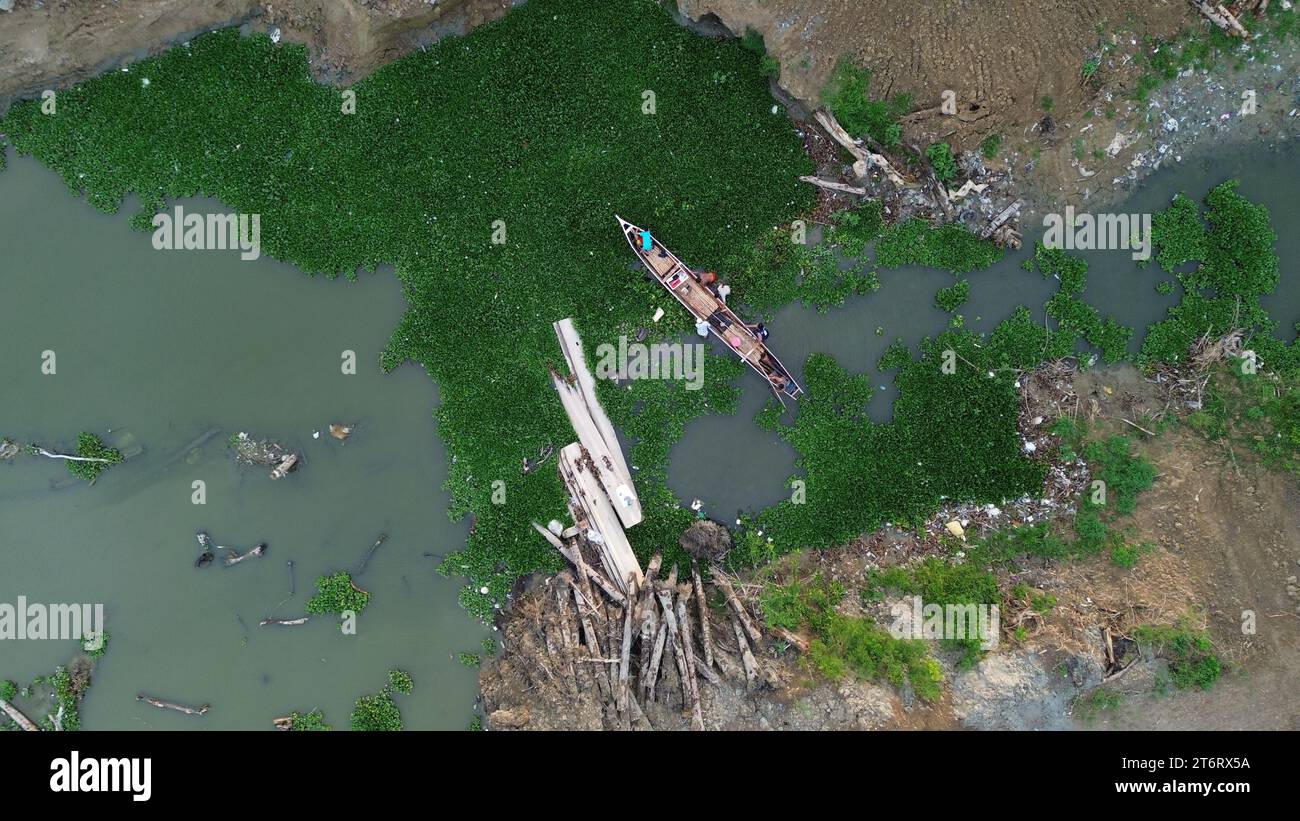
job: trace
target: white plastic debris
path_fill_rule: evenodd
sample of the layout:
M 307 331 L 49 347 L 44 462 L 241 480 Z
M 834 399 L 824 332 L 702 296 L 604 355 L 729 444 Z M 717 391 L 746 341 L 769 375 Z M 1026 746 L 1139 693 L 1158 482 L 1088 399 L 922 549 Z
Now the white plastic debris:
M 268 31 L 269 35 L 272 42 L 278 44 L 281 38 L 281 30 L 277 27 L 273 27 Z

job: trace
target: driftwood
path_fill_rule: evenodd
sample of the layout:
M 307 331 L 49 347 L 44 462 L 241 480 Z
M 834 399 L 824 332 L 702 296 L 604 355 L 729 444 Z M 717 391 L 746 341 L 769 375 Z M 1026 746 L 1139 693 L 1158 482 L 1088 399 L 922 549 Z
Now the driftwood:
M 273 719 L 273 724 L 276 729 L 286 731 L 291 729 L 292 727 L 293 720 L 291 716 L 287 716 L 283 717 L 280 717 Z
M 745 633 L 756 646 L 761 640 L 761 634 L 754 625 L 730 582 L 720 569 L 716 565 L 711 567 L 711 573 L 717 586 L 722 590 L 745 632 Z
M 305 624 L 309 621 L 309 617 L 305 616 L 293 619 L 287 619 L 267 618 L 260 621 L 258 626 L 299 626 Z
M 237 564 L 249 558 L 264 556 L 267 546 L 265 543 L 260 543 L 245 553 L 241 553 L 233 548 L 228 548 L 229 554 L 224 561 L 224 565 L 228 567 Z
M 859 179 L 866 178 L 868 168 L 874 167 L 882 171 L 895 186 L 905 187 L 909 184 L 893 167 L 883 155 L 868 151 L 858 144 L 838 122 L 831 113 L 820 108 L 815 115 L 816 119 L 833 139 L 846 149 L 855 159 L 854 174 Z
M 1190 0 L 1191 4 L 1195 8 L 1213 24 L 1222 30 L 1232 35 L 1245 38 L 1249 36 L 1249 32 L 1227 8 L 1221 4 L 1212 5 L 1204 0 Z
M 822 188 L 844 194 L 861 196 L 868 193 L 865 188 L 823 179 L 812 175 L 803 175 L 798 178 L 804 182 L 809 183 Z
M 152 706 L 163 709 L 179 712 L 188 715 L 197 715 L 201 716 L 206 714 L 210 708 L 210 705 L 204 704 L 197 708 L 181 704 L 155 698 L 142 693 L 137 695 L 137 700 L 146 702 Z
M 54 453 L 38 446 L 33 446 L 35 450 L 38 454 L 49 458 L 73 461 L 107 463 L 112 461 L 106 458 L 90 457 L 83 457 L 74 455 L 60 454 Z
M 1018 213 L 1023 204 L 1020 200 L 1016 200 L 1001 211 L 981 232 L 981 238 L 988 239 L 1013 217 Z
M 29 719 L 20 711 L 9 702 L 0 698 L 0 709 L 25 731 L 32 732 L 40 731 L 40 727 Z
M 283 478 L 295 469 L 299 460 L 299 456 L 295 453 L 291 453 L 282 458 L 272 471 L 270 476 L 273 480 Z

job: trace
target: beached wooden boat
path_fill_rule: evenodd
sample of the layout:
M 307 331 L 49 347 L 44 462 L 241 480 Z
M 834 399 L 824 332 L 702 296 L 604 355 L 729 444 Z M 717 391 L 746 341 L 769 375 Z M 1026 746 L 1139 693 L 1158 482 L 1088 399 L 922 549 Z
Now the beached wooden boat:
M 718 294 L 716 282 L 706 282 L 700 273 L 689 268 L 656 238 L 650 235 L 649 250 L 645 248 L 647 232 L 615 215 L 629 244 L 648 272 L 666 288 L 697 320 L 705 322 L 712 333 L 764 378 L 780 400 L 785 396 L 796 398 L 803 392 L 788 371 L 766 345 L 756 326 L 749 326 L 732 311 Z

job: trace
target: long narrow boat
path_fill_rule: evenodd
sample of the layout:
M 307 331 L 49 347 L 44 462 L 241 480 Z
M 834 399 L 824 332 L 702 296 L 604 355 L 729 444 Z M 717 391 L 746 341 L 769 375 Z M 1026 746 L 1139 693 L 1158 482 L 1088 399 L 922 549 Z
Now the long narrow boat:
M 803 391 L 783 365 L 765 344 L 763 338 L 732 311 L 718 294 L 714 284 L 705 284 L 699 273 L 688 267 L 657 239 L 638 227 L 615 215 L 630 246 L 650 274 L 658 281 L 699 321 L 706 322 L 710 330 L 766 381 L 780 399 L 784 396 L 796 399 Z M 645 237 L 649 237 L 649 250 L 645 248 Z

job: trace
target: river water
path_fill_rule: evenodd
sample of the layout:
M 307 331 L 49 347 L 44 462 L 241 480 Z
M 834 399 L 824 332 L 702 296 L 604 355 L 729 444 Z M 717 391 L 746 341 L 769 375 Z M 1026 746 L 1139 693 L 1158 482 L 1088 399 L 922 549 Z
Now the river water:
M 770 344 L 802 384 L 803 363 L 811 352 L 829 353 L 851 373 L 870 373 L 878 389 L 868 409 L 874 422 L 888 421 L 896 394 L 890 373 L 880 373 L 875 366 L 887 346 L 900 336 L 916 353 L 922 339 L 942 333 L 951 317 L 933 304 L 936 291 L 955 281 L 947 272 L 915 268 L 879 270 L 882 287 L 872 294 L 850 298 L 843 307 L 822 314 L 801 305 L 788 305 L 769 322 Z M 772 395 L 756 375 L 746 374 L 737 418 L 712 416 L 692 421 L 673 450 L 668 483 L 681 499 L 700 499 L 708 516 L 731 523 L 741 513 L 756 511 L 788 497 L 787 479 L 795 473 L 795 450 L 748 422 Z M 1279 335 L 1288 341 L 1296 337 L 1293 327 L 1300 317 L 1300 213 L 1294 203 L 1300 187 L 1300 146 L 1280 151 L 1257 145 L 1164 167 L 1146 179 L 1128 201 L 1107 211 L 1142 214 L 1162 210 L 1179 190 L 1199 201 L 1215 184 L 1238 178 L 1242 195 L 1269 208 L 1281 263 L 1280 286 L 1262 302 L 1280 326 Z M 1181 286 L 1168 296 L 1155 292 L 1157 282 L 1171 278 L 1153 262 L 1142 270 L 1126 250 L 1075 252 L 1089 262 L 1088 281 L 1083 297 L 1101 312 L 1136 330 L 1129 349 L 1136 354 L 1148 325 L 1160 319 L 1181 297 Z M 958 309 L 969 329 L 988 333 L 1018 305 L 1025 305 L 1041 322 L 1046 300 L 1056 291 L 1058 282 L 1021 269 L 1042 229 L 1022 223 L 1024 245 L 990 268 L 970 273 L 971 299 Z
M 0 436 L 72 450 L 79 430 L 94 430 L 110 441 L 140 443 L 146 451 L 104 474 L 93 487 L 68 482 L 64 463 L 24 456 L 0 465 L 0 602 L 104 603 L 110 643 L 82 707 L 85 728 L 270 728 L 273 717 L 320 707 L 334 727 L 346 727 L 353 700 L 384 685 L 389 668 L 407 669 L 417 682 L 412 695 L 396 697 L 408 727 L 461 729 L 470 722 L 477 695 L 476 671 L 461 665 L 458 652 L 481 653 L 486 630 L 458 606 L 459 581 L 435 574 L 440 557 L 464 544 L 468 525 L 447 518 L 446 458 L 431 416 L 438 402 L 436 386 L 420 367 L 408 364 L 384 376 L 376 362 L 405 305 L 395 276 L 367 275 L 358 282 L 307 277 L 288 265 L 265 259 L 241 261 L 237 251 L 155 251 L 148 235 L 129 229 L 130 203 L 116 216 L 103 215 L 69 194 L 58 177 L 33 160 L 10 155 L 10 167 L 0 175 L 0 244 L 3 273 L 0 339 Z M 300 616 L 318 575 L 356 567 L 381 531 L 389 535 L 357 582 L 373 595 L 352 636 L 343 636 L 331 617 L 317 617 L 303 627 L 257 627 L 261 618 Z M 304 467 L 283 481 L 233 464 L 227 440 L 240 430 L 274 438 L 304 453 Z M 25 684 L 67 662 L 77 648 L 72 641 L 0 642 L 0 676 Z M 218 543 L 240 546 L 268 542 L 267 556 L 230 567 L 195 568 L 197 530 L 207 530 Z M 168 700 L 212 706 L 203 718 L 161 711 L 134 700 L 140 691 Z M 360 422 L 357 431 L 343 444 L 323 433 L 330 422 Z M 357 352 L 357 374 L 344 376 L 340 364 L 344 349 Z M 192 505 L 192 481 L 206 483 L 206 505 Z M 221 431 L 192 453 L 185 446 L 213 427 Z M 56 353 L 56 374 L 40 373 L 45 349 Z M 276 608 L 289 594 L 291 560 L 297 594 Z M 182 201 L 189 212 L 214 204 Z
M 0 335 L 0 435 L 70 449 L 79 430 L 112 431 L 109 441 L 143 444 L 146 452 L 104 475 L 94 487 L 67 482 L 63 464 L 27 457 L 0 464 L 0 602 L 103 602 L 112 639 L 82 709 L 86 728 L 269 728 L 272 717 L 320 706 L 335 727 L 344 727 L 354 698 L 380 689 L 393 666 L 412 672 L 417 689 L 398 701 L 409 728 L 464 728 L 476 703 L 476 672 L 459 663 L 458 652 L 477 653 L 488 631 L 465 614 L 455 600 L 460 581 L 435 574 L 439 558 L 463 544 L 467 525 L 448 521 L 445 455 L 430 414 L 438 402 L 435 384 L 415 365 L 381 375 L 376 359 L 404 308 L 397 280 L 383 273 L 354 282 L 310 278 L 273 260 L 241 261 L 237 252 L 159 252 L 120 215 L 102 215 L 68 193 L 56 176 L 31 159 L 13 157 L 0 179 L 0 233 L 4 274 Z M 882 289 L 825 314 L 790 305 L 770 322 L 772 345 L 801 380 L 803 360 L 815 350 L 832 354 L 852 372 L 869 372 L 880 387 L 871 414 L 886 421 L 894 398 L 890 376 L 874 368 L 885 347 L 900 335 L 911 347 L 944 329 L 949 317 L 933 306 L 934 293 L 954 279 L 942 271 L 881 270 Z M 709 515 L 725 521 L 782 499 L 795 462 L 794 450 L 750 423 L 768 394 L 755 375 L 745 373 L 739 415 L 695 420 L 674 450 L 669 484 L 684 501 L 701 498 Z M 1289 201 L 1300 185 L 1298 157 L 1260 148 L 1158 171 L 1121 211 L 1158 210 L 1180 189 L 1198 198 L 1222 179 L 1238 177 L 1245 195 L 1270 207 L 1283 263 L 1282 284 L 1266 304 L 1286 330 L 1300 318 L 1300 283 L 1289 264 L 1300 258 L 1300 217 Z M 1140 332 L 1178 299 L 1156 293 L 1157 266 L 1139 270 L 1126 251 L 1084 253 L 1091 266 L 1085 299 Z M 1039 315 L 1056 284 L 1019 268 L 1038 232 L 1025 229 L 1026 248 L 971 276 L 972 300 L 960 309 L 970 328 L 988 331 L 1020 303 Z M 373 594 L 353 636 L 342 636 L 328 617 L 297 628 L 257 627 L 260 618 L 299 616 L 317 575 L 356 567 L 379 532 L 389 535 L 358 582 Z M 303 469 L 281 482 L 233 464 L 226 440 L 239 429 L 273 437 L 305 453 Z M 0 646 L 0 676 L 24 684 L 69 659 L 76 647 L 67 641 L 6 642 Z M 231 567 L 193 568 L 199 529 L 225 544 L 269 543 L 268 556 Z M 203 719 L 158 711 L 135 701 L 137 692 L 213 708 Z M 347 443 L 311 436 L 336 420 L 361 423 Z M 342 375 L 339 358 L 344 349 L 357 352 L 358 373 Z M 191 504 L 193 481 L 206 482 L 207 504 Z M 57 374 L 40 373 L 45 349 L 57 355 Z M 194 451 L 185 446 L 213 427 L 221 431 Z M 214 205 L 187 200 L 187 211 Z

